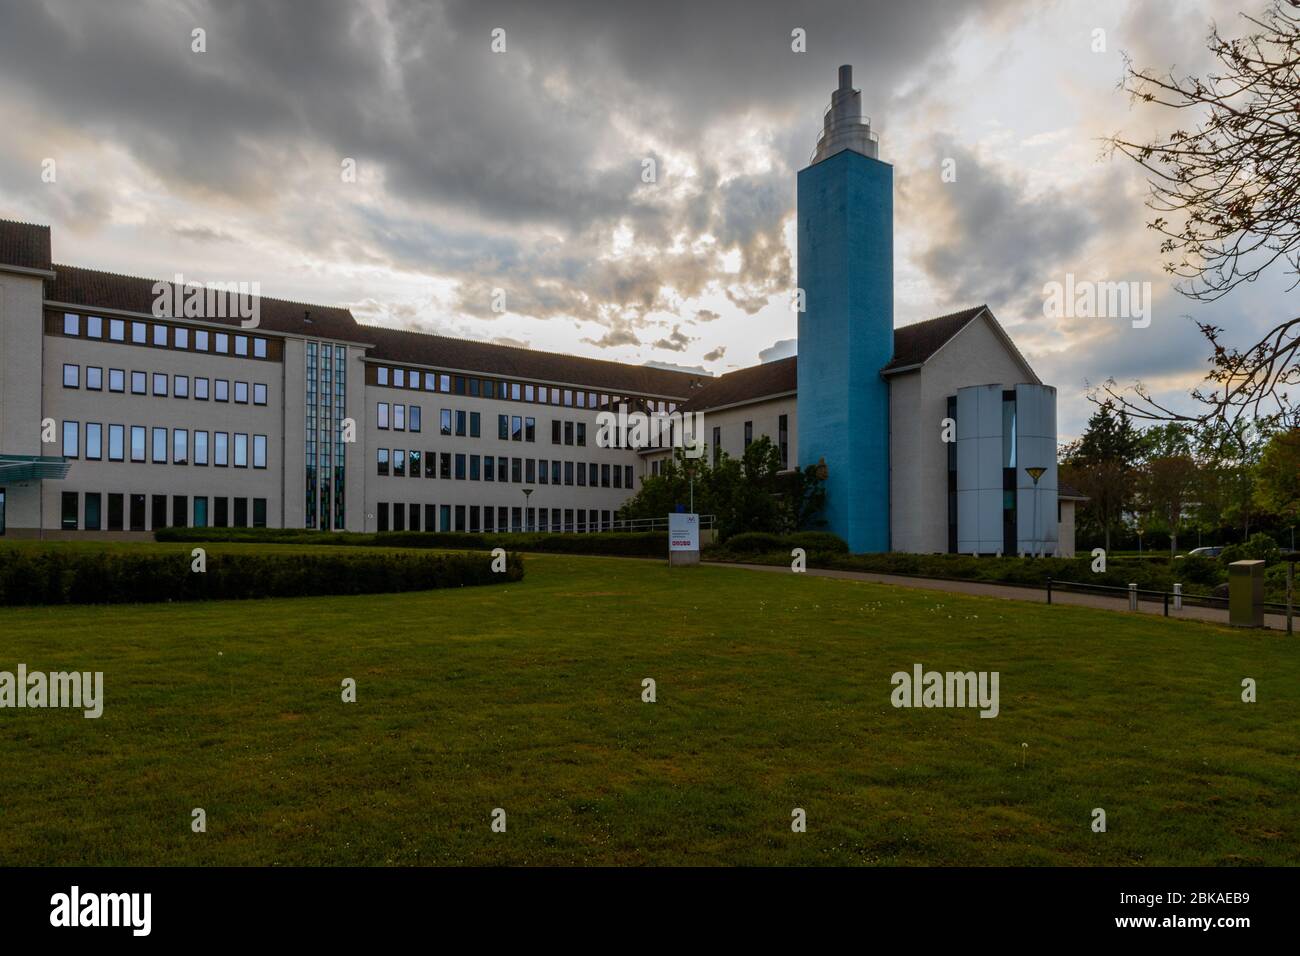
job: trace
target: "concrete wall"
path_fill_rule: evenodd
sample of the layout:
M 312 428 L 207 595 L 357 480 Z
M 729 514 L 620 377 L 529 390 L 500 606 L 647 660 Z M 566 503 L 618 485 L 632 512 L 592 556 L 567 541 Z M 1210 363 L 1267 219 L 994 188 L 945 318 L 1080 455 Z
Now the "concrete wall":
M 947 398 L 968 385 L 1029 381 L 1030 373 L 1011 351 L 985 314 L 967 324 L 919 370 L 887 376 L 891 390 L 891 550 L 922 553 L 948 551 L 947 446 L 942 440 L 941 423 L 947 414 Z
M 37 276 L 21 275 L 0 271 L 0 453 L 23 455 L 57 454 L 56 446 L 43 447 L 41 441 L 42 399 L 41 380 L 43 337 L 43 279 Z M 5 521 L 8 529 L 37 529 L 41 523 L 41 504 L 40 481 L 5 484 Z
M 1075 531 L 1075 514 L 1076 502 L 1072 500 L 1059 500 L 1058 545 L 1058 553 L 1060 557 L 1073 558 L 1076 554 Z

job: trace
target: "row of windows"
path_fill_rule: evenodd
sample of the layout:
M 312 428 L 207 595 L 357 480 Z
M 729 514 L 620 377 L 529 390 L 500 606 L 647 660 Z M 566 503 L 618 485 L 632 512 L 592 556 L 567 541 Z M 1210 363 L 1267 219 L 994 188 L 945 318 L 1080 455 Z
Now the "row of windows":
M 191 517 L 191 499 L 184 495 L 158 495 L 88 492 L 63 492 L 61 498 L 61 528 L 67 530 L 147 531 L 168 527 L 208 527 L 249 527 L 251 502 L 251 527 L 266 527 L 267 498 L 192 497 L 193 512 Z M 151 523 L 146 526 L 147 515 Z
M 505 532 L 542 531 L 565 532 L 593 532 L 619 530 L 623 525 L 610 510 L 548 508 L 463 505 L 445 505 L 379 502 L 377 510 L 377 531 Z
M 255 469 L 267 469 L 267 435 L 235 433 L 220 431 L 210 433 L 206 430 L 170 429 L 163 427 L 129 426 L 129 461 L 204 466 L 247 468 L 250 464 Z M 104 424 L 87 422 L 84 427 L 84 443 L 81 422 L 65 419 L 62 424 L 62 455 L 66 458 L 93 460 L 126 461 L 128 426 L 109 423 L 106 433 Z
M 268 388 L 266 384 L 201 377 L 130 371 L 130 390 L 132 394 L 194 399 L 204 401 L 212 399 L 218 402 L 229 402 L 233 398 L 235 403 L 248 404 L 251 396 L 252 404 L 264 406 L 268 404 Z M 84 386 L 87 390 L 100 391 L 105 389 L 104 368 L 95 366 L 85 366 Z M 63 364 L 63 388 L 74 389 L 82 388 L 82 366 L 75 364 Z M 109 368 L 107 386 L 109 392 L 125 393 L 127 384 L 126 370 Z
M 607 407 L 631 400 L 628 396 L 613 395 L 601 392 L 558 388 L 528 383 L 495 380 L 379 365 L 376 369 L 376 383 L 381 386 L 513 401 L 593 409 Z M 650 411 L 668 413 L 677 409 L 677 403 L 663 400 L 642 399 Z
M 435 478 L 478 481 L 526 483 L 632 489 L 634 485 L 633 465 L 605 464 L 539 459 L 524 459 L 444 452 L 440 453 L 412 450 L 379 448 L 377 452 L 377 474 L 381 476 Z
M 63 335 L 125 343 L 129 340 L 132 344 L 261 359 L 268 359 L 268 341 L 265 337 L 234 333 L 219 332 L 138 320 L 104 319 L 98 316 L 65 313 L 63 317 Z

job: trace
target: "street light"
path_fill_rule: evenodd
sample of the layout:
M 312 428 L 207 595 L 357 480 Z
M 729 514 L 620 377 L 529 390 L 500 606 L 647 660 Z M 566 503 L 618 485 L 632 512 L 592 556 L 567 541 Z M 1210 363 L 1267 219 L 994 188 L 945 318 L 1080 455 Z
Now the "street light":
M 521 526 L 523 531 L 527 532 L 527 513 L 530 497 L 534 489 L 530 488 L 524 488 L 522 491 L 525 498 L 525 503 L 524 510 L 521 516 Z
M 1041 476 L 1048 470 L 1044 467 L 1033 466 L 1035 467 L 1026 467 L 1025 471 L 1029 474 L 1033 481 L 1034 491 L 1034 501 L 1033 540 L 1035 551 L 1035 556 L 1037 556 L 1038 543 L 1038 484 Z

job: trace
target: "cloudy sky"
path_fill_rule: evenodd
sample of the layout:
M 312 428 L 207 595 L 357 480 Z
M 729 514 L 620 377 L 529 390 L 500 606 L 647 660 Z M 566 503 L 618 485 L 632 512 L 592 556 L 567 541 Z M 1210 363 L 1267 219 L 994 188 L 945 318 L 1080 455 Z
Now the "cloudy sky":
M 1156 237 L 1145 228 L 1144 182 L 1130 162 L 1104 155 L 1101 139 L 1117 131 L 1143 140 L 1172 121 L 1153 107 L 1134 106 L 1118 88 L 1125 52 L 1140 65 L 1197 74 L 1209 66 L 1204 40 L 1212 20 L 1233 31 L 1248 0 L 819 2 L 473 2 L 177 0 L 0 0 L 0 217 L 51 224 L 56 261 L 147 277 L 259 281 L 264 294 L 348 306 L 363 321 L 638 363 L 653 362 L 719 373 L 794 352 L 794 173 L 808 162 L 840 63 L 851 63 L 885 161 L 895 165 L 896 325 L 987 302 L 1045 381 L 1059 386 L 1061 436 L 1076 434 L 1087 416 L 1086 383 L 1141 378 L 1165 396 L 1183 392 L 1205 369 L 1205 349 L 1188 316 L 1219 321 L 1237 342 L 1280 321 L 1295 298 L 1279 274 L 1208 306 L 1178 296 L 1161 270 Z M 1043 285 L 1071 274 L 1085 281 L 1152 281 L 1155 297 L 1151 327 L 1137 330 L 1127 319 L 1045 318 Z M 791 50 L 794 29 L 806 31 L 806 52 Z M 495 288 L 505 289 L 505 313 L 492 310 Z M 495 29 L 504 30 L 505 52 L 491 49 Z M 55 182 L 42 181 L 45 160 L 54 159 Z M 646 159 L 654 160 L 655 182 L 642 181 Z

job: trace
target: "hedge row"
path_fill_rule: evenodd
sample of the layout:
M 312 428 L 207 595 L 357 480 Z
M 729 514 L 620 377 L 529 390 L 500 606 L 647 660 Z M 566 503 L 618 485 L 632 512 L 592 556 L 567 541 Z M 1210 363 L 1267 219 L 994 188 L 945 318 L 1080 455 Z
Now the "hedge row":
M 193 571 L 191 550 L 178 550 L 175 554 L 16 548 L 0 550 L 0 605 L 103 604 L 388 593 L 495 584 L 521 580 L 524 566 L 518 554 L 507 554 L 505 572 L 493 572 L 490 556 L 467 554 L 395 554 L 391 552 L 223 554 L 207 553 L 205 571 Z
M 1092 557 L 1024 559 L 1016 557 L 974 557 L 966 555 L 892 553 L 855 555 L 818 553 L 808 547 L 810 566 L 823 568 L 1044 587 L 1049 576 L 1054 580 L 1120 587 L 1136 582 L 1140 589 L 1170 591 L 1174 582 L 1181 582 L 1188 593 L 1207 593 L 1226 580 L 1226 569 L 1212 558 L 1183 558 L 1172 562 L 1114 558 L 1108 560 L 1105 572 L 1092 572 Z M 739 536 L 728 541 L 724 549 L 709 550 L 708 557 L 714 560 L 739 560 L 773 564 L 789 564 L 790 548 L 769 551 L 758 555 L 735 553 L 731 545 Z
M 805 531 L 784 535 L 762 532 L 747 532 L 736 534 L 727 539 L 717 550 L 739 554 L 755 554 L 781 551 L 788 553 L 795 548 L 802 548 L 808 553 L 824 553 L 849 554 L 848 544 L 841 537 L 829 532 Z
M 157 531 L 154 538 L 159 541 L 190 542 L 218 541 L 225 542 L 300 544 L 372 547 L 423 548 L 451 550 L 490 550 L 500 547 L 510 552 L 523 551 L 614 556 L 643 556 L 666 557 L 668 549 L 668 532 L 534 533 L 476 533 L 411 531 L 364 533 L 328 532 L 285 529 L 221 528 L 170 528 Z

